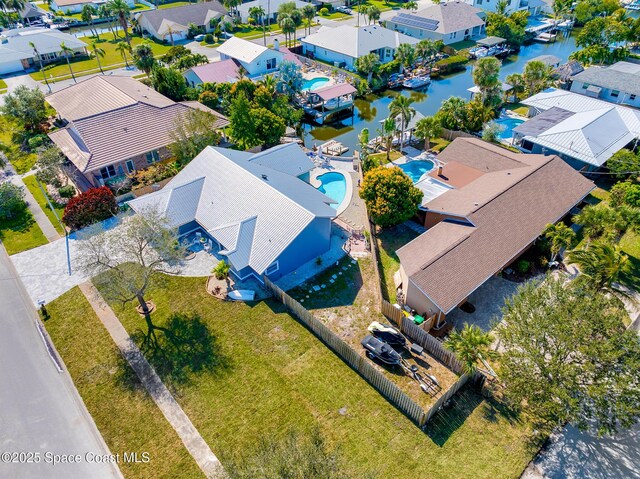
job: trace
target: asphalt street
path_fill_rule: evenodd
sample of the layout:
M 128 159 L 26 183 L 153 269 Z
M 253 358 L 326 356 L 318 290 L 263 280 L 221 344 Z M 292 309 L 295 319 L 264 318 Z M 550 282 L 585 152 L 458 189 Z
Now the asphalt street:
M 0 478 L 38 479 L 43 478 L 57 479 L 122 478 L 117 466 L 97 461 L 104 457 L 110 453 L 66 372 L 60 372 L 50 357 L 36 325 L 36 312 L 3 247 L 0 244 Z M 65 459 L 75 462 L 54 464 L 54 461 Z

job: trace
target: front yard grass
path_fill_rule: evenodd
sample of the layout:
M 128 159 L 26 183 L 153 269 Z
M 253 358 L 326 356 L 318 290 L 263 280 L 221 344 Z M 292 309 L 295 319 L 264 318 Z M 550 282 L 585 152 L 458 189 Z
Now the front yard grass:
M 0 93 L 4 93 L 8 89 L 8 85 L 6 83 L 3 79 L 0 79 Z
M 25 152 L 20 149 L 20 145 L 14 142 L 14 136 L 21 131 L 21 127 L 14 121 L 10 119 L 5 115 L 0 115 L 0 143 L 9 149 L 5 152 L 8 159 L 19 174 L 27 173 L 33 166 L 38 157 L 34 154 Z
M 403 246 L 419 236 L 419 233 L 410 228 L 402 224 L 394 227 L 382 230 L 377 236 L 380 259 L 380 270 L 382 277 L 382 294 L 390 303 L 396 303 L 396 290 L 393 277 L 395 273 L 399 270 L 400 264 L 396 251 Z
M 34 174 L 29 176 L 23 177 L 23 181 L 51 222 L 60 235 L 65 236 L 65 231 L 58 219 L 52 211 L 48 204 L 44 194 L 38 185 Z M 61 221 L 64 210 L 64 207 L 61 207 L 52 202 L 52 205 Z
M 88 52 L 92 51 L 92 45 L 97 43 L 97 46 L 105 51 L 105 56 L 100 59 L 103 70 L 108 70 L 125 66 L 125 61 L 116 49 L 116 44 L 120 41 L 124 41 L 124 36 L 118 37 L 118 40 L 114 40 L 112 34 L 103 34 L 99 40 L 92 37 L 82 37 L 81 39 L 88 44 L 87 48 Z M 95 71 L 99 72 L 99 68 L 97 59 L 84 56 L 71 59 L 71 66 L 73 71 L 76 76 L 82 76 L 82 72 Z M 44 67 L 44 72 L 50 79 L 52 75 L 54 80 L 61 80 L 67 78 L 71 78 L 66 60 L 62 60 Z M 151 45 L 155 56 L 161 56 L 172 47 L 149 39 L 144 39 L 139 36 L 131 36 L 131 44 L 133 48 L 144 41 L 148 41 Z M 38 81 L 44 81 L 43 74 L 39 71 L 29 74 L 32 78 Z M 130 65 L 132 60 L 128 53 L 128 61 Z M 118 35 L 123 35 L 120 31 Z
M 307 429 L 318 426 L 330 445 L 340 447 L 346 461 L 360 478 L 371 472 L 373 477 L 486 478 L 517 478 L 537 449 L 528 441 L 532 429 L 526 421 L 496 412 L 496 406 L 476 395 L 477 402 L 463 413 L 455 427 L 444 431 L 444 436 L 434 439 L 422 432 L 288 314 L 280 303 L 273 301 L 245 304 L 219 301 L 205 293 L 205 279 L 170 276 L 160 285 L 150 290 L 148 296 L 158 307 L 152 318 L 157 326 L 167 325 L 171 316 L 177 314 L 201 319 L 212 338 L 218 367 L 212 370 L 189 374 L 184 382 L 168 381 L 181 405 L 196 427 L 225 465 L 233 455 L 239 459 L 253 454 L 258 437 L 281 436 L 290 428 Z M 117 302 L 111 304 L 130 334 L 143 327 L 144 323 L 131 304 L 122 310 Z M 85 342 L 95 342 L 93 333 L 87 332 L 78 342 L 65 349 L 65 359 L 69 361 L 84 352 Z M 113 434 L 138 433 L 135 427 Z M 81 387 L 85 391 L 92 388 L 87 380 Z M 117 396 L 109 400 L 113 403 L 120 400 Z M 60 310 L 68 313 L 70 306 Z
M 147 464 L 119 462 L 119 466 L 125 477 L 134 478 L 203 478 L 203 475 L 177 435 L 148 394 L 140 384 L 137 377 L 122 356 L 79 288 L 77 286 L 46 306 L 51 318 L 45 322 L 45 326 L 66 366 L 83 400 L 112 454 L 128 451 L 149 452 L 151 461 Z
M 350 6 L 355 13 L 360 9 L 361 9 L 363 15 L 367 8 L 373 5 L 377 6 L 381 12 L 391 10 L 397 10 L 403 8 L 405 2 L 397 1 L 375 0 L 366 0 L 361 3 L 361 6 L 355 5 Z M 366 24 L 366 17 L 363 21 L 361 18 L 361 25 Z
M 25 251 L 48 243 L 47 239 L 29 211 L 25 210 L 23 214 L 11 220 L 0 220 L 0 239 L 4 245 L 9 255 L 11 255 Z
M 373 153 L 369 155 L 369 159 L 370 159 L 380 165 L 383 165 L 387 163 L 387 156 L 386 151 L 381 151 L 383 152 Z M 389 161 L 394 161 L 402 157 L 403 155 L 402 153 L 396 150 L 390 150 Z
M 171 8 L 188 5 L 192 3 L 188 1 L 175 1 L 173 2 L 169 2 L 160 4 L 157 9 L 162 9 Z

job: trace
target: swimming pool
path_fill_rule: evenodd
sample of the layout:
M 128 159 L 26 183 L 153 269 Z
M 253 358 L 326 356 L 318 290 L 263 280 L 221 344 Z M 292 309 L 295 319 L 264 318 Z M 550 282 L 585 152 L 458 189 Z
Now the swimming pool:
M 335 172 L 330 172 L 318 176 L 317 179 L 321 184 L 317 189 L 337 202 L 337 203 L 330 205 L 336 210 L 344 200 L 346 193 L 346 179 L 343 174 Z
M 434 166 L 433 162 L 426 160 L 415 160 L 402 164 L 398 165 L 410 178 L 414 184 L 418 182 L 422 176 L 432 170 Z
M 324 86 L 325 86 L 329 83 L 330 79 L 326 77 L 318 77 L 311 79 L 303 81 L 302 91 L 312 91 Z
M 498 140 L 505 141 L 511 140 L 513 133 L 513 129 L 526 121 L 518 118 L 508 117 L 501 117 L 493 121 L 497 124 L 503 126 L 504 128 L 497 136 Z

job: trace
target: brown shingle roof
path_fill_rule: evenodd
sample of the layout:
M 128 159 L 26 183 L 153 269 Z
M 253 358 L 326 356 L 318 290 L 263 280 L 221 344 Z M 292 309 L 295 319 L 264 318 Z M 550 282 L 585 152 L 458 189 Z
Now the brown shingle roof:
M 516 153 L 499 146 L 491 144 L 476 138 L 457 138 L 438 155 L 438 159 L 446 163 L 450 161 L 456 161 L 485 173 L 524 166 L 530 163 L 528 159 L 522 157 L 526 155 Z
M 521 168 L 527 174 L 506 186 L 502 191 L 470 214 L 469 219 L 473 226 L 463 226 L 446 222 L 441 222 L 401 249 L 397 253 L 405 270 L 413 283 L 429 297 L 443 312 L 448 313 L 488 279 L 511 261 L 541 234 L 547 224 L 556 222 L 593 189 L 593 183 L 583 177 L 558 157 L 548 157 L 537 167 Z M 461 190 L 478 188 L 478 179 Z M 470 233 L 463 236 L 461 228 L 469 228 Z M 421 253 L 435 249 L 441 254 Z M 449 238 L 449 247 L 446 246 L 444 238 Z M 447 196 L 457 191 L 453 190 L 442 195 Z

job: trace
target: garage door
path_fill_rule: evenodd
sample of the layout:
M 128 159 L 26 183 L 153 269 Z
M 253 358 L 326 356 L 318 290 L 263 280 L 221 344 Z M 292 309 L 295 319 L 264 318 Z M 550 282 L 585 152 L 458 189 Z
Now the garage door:
M 5 62 L 0 62 L 0 75 L 23 71 L 24 70 L 22 64 L 20 60 L 13 61 Z

